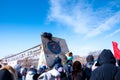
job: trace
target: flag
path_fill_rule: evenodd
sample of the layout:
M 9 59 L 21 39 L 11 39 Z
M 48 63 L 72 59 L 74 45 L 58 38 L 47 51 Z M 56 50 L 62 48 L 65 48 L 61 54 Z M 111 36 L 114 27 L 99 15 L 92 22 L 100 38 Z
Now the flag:
M 118 43 L 113 41 L 112 42 L 114 54 L 114 56 L 116 59 L 120 59 L 120 51 L 118 47 Z

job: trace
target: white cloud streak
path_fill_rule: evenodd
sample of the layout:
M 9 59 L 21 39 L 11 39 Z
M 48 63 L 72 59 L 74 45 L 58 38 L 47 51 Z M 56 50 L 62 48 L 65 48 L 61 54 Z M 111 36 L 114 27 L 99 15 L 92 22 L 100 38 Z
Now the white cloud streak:
M 118 23 L 119 23 L 120 19 L 120 13 L 119 9 L 118 11 L 113 13 L 113 11 L 110 6 L 106 7 L 95 8 L 94 9 L 93 4 L 95 0 L 92 0 L 91 3 L 86 0 L 82 1 L 84 0 L 73 0 L 75 1 L 67 0 L 50 0 L 50 4 L 51 4 L 49 15 L 48 17 L 50 21 L 54 21 L 58 23 L 60 23 L 66 25 L 69 29 L 69 27 L 73 30 L 78 33 L 83 34 L 87 37 L 93 37 L 103 33 L 106 31 L 111 30 L 114 26 L 115 25 Z
M 102 33 L 102 32 L 107 31 L 113 28 L 114 27 L 116 26 L 113 26 L 119 23 L 120 23 L 120 11 L 118 12 L 107 20 L 96 28 L 92 30 L 88 35 L 87 33 L 87 37 L 90 37 L 95 36 Z
M 112 33 L 106 36 L 105 38 L 109 38 L 112 37 L 118 33 L 120 33 L 120 29 L 115 30 L 113 33 Z

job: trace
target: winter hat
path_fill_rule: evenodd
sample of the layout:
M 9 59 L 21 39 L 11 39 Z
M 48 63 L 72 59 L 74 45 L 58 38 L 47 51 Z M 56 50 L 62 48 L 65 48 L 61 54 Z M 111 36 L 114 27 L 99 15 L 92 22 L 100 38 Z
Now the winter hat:
M 98 57 L 97 64 L 99 64 L 99 66 L 103 64 L 109 63 L 113 64 L 117 63 L 116 62 L 115 58 L 111 50 L 107 49 L 103 49 L 99 56 Z
M 68 52 L 65 54 L 67 58 L 67 60 L 73 60 L 73 53 L 72 52 Z

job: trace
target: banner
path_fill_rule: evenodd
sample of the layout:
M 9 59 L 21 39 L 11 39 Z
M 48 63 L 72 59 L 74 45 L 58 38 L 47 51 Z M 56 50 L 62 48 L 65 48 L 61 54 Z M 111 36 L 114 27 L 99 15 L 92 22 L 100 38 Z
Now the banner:
M 116 59 L 120 59 L 120 51 L 118 47 L 118 43 L 113 41 L 112 42 L 114 54 L 114 56 Z

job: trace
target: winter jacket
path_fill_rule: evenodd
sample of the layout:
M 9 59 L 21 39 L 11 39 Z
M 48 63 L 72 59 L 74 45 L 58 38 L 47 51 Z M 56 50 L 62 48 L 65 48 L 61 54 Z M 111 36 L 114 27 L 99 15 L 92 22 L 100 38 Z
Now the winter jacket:
M 87 64 L 86 62 L 86 66 L 84 70 L 84 75 L 86 80 L 90 80 L 90 78 L 92 71 L 92 67 L 94 63 L 94 56 L 92 55 L 88 55 L 86 58 Z
M 90 78 L 92 71 L 93 62 L 87 62 L 86 67 L 84 70 L 85 78 L 88 80 L 90 80 Z
M 116 80 L 114 79 L 116 74 L 117 69 L 116 64 L 115 66 L 116 61 L 111 51 L 106 49 L 104 49 L 101 53 L 98 58 L 98 60 L 97 64 L 99 64 L 99 67 L 95 69 L 92 73 L 90 80 Z
M 73 70 L 73 62 L 70 60 L 68 60 L 64 66 L 65 72 L 68 79 L 69 80 L 70 80 L 71 76 L 70 76 Z
M 120 78 L 120 67 L 118 67 L 115 75 L 115 80 L 119 80 Z
M 6 69 L 1 69 L 0 72 L 0 80 L 13 80 L 13 77 L 11 73 Z
M 71 74 L 71 80 L 86 80 L 84 78 L 83 71 L 78 71 L 77 73 Z
M 18 78 L 18 80 L 22 80 L 22 74 L 20 73 L 21 65 L 18 64 L 14 66 L 14 68 L 17 72 Z
M 38 80 L 56 80 L 56 78 L 59 78 L 60 80 L 60 73 L 55 69 L 53 69 L 49 71 L 44 73 L 39 76 Z

